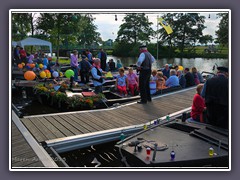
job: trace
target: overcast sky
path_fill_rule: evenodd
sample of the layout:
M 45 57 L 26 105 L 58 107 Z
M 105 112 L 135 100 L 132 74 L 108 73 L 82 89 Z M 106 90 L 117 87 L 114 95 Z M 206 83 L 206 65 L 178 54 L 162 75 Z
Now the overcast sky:
M 98 14 L 93 16 L 95 19 L 94 24 L 96 24 L 98 28 L 98 32 L 100 33 L 103 40 L 105 41 L 109 39 L 111 39 L 115 40 L 117 36 L 117 33 L 119 29 L 119 27 L 123 22 L 124 14 Z M 206 17 L 205 22 L 206 29 L 204 29 L 203 33 L 204 35 L 208 34 L 213 36 L 214 38 L 216 37 L 215 32 L 218 28 L 219 27 L 217 27 L 220 21 L 220 18 L 217 18 L 216 14 L 219 12 L 205 12 L 199 14 L 202 15 Z M 152 27 L 155 31 L 157 28 L 157 16 L 161 17 L 163 14 L 160 13 L 156 14 L 148 14 L 146 13 L 149 19 L 149 21 L 153 23 Z M 117 21 L 115 21 L 115 15 L 117 15 Z M 209 15 L 210 13 L 210 17 L 209 19 Z M 159 24 L 159 28 L 161 28 L 160 26 Z
M 126 10 L 118 9 L 114 10 L 112 9 L 106 10 L 100 9 L 92 10 L 94 9 L 90 9 L 86 10 L 77 10 L 80 13 L 85 13 L 82 11 L 86 11 L 84 12 L 92 14 L 95 19 L 93 24 L 97 25 L 98 29 L 97 31 L 101 34 L 101 38 L 105 41 L 109 39 L 115 40 L 117 36 L 117 33 L 119 29 L 119 26 L 123 23 L 123 19 L 125 15 L 125 13 L 129 13 L 133 11 L 134 10 Z M 175 10 L 169 10 L 170 14 L 173 11 L 176 13 L 180 13 L 180 12 L 184 11 L 187 13 L 200 13 L 200 15 L 205 16 L 205 24 L 203 24 L 207 27 L 202 31 L 204 35 L 208 34 L 213 36 L 214 39 L 216 37 L 215 32 L 218 28 L 219 27 L 217 27 L 220 21 L 220 18 L 217 18 L 217 13 L 224 12 L 222 11 L 227 12 L 227 10 L 221 10 L 223 11 L 217 10 L 184 10 L 175 11 L 179 9 L 175 9 Z M 152 28 L 157 31 L 157 16 L 161 17 L 168 10 L 164 10 L 165 12 L 162 10 L 155 9 L 151 10 L 152 9 L 144 10 L 134 9 L 135 12 L 140 13 L 144 12 L 148 17 L 149 21 L 153 23 Z M 68 12 L 73 12 L 72 10 L 67 10 L 62 9 L 64 10 L 59 10 L 57 11 Z M 117 22 L 115 19 L 115 15 L 117 15 Z M 49 12 L 49 9 L 44 11 Z M 73 13 L 76 13 L 75 9 Z M 161 28 L 160 24 L 158 28 Z M 40 12 L 37 9 L 36 11 Z M 209 15 L 210 13 L 210 17 L 209 19 Z

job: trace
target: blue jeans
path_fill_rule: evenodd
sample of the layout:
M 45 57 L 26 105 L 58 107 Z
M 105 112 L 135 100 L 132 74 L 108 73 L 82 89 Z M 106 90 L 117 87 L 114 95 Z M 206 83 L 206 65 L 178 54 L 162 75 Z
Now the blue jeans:
M 71 67 L 74 72 L 74 81 L 77 81 L 78 79 L 78 67 Z

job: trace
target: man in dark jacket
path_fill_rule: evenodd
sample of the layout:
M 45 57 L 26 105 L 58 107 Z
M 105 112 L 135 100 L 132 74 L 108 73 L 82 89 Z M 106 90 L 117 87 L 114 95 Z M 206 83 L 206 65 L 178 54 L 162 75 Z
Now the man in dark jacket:
M 82 55 L 82 61 L 80 61 L 79 66 L 81 79 L 81 83 L 85 83 L 84 84 L 89 82 L 89 74 L 91 66 L 92 66 L 89 62 L 85 55 Z
M 218 70 L 217 75 L 212 78 L 208 79 L 204 85 L 203 92 L 202 90 L 202 95 L 205 99 L 205 103 L 207 108 L 207 122 L 212 125 L 220 127 L 226 129 L 228 129 L 228 125 L 229 121 L 228 116 L 229 112 L 228 105 L 228 99 L 229 101 L 228 94 L 228 68 L 224 67 L 218 67 Z
M 101 61 L 101 69 L 104 71 L 106 71 L 106 65 L 107 55 L 102 48 L 98 55 L 98 57 Z
M 185 68 L 184 71 L 185 75 L 184 76 L 186 80 L 186 87 L 194 86 L 195 84 L 194 78 L 192 74 L 192 73 L 189 72 L 189 68 Z

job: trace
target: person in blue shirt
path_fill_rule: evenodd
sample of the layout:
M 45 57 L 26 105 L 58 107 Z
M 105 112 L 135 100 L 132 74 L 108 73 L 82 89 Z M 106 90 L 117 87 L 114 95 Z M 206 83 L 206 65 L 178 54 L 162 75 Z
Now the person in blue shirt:
M 163 75 L 163 76 L 165 80 L 169 78 L 170 74 L 170 69 L 168 64 L 165 64 L 165 66 L 163 70 L 162 69 Z
M 177 76 L 176 75 L 176 70 L 175 69 L 171 69 L 170 72 L 170 76 L 167 80 L 165 84 L 166 84 L 167 87 L 172 87 L 179 86 L 179 80 Z
M 86 55 L 88 59 L 88 62 L 91 64 L 93 64 L 92 52 L 91 54 L 90 50 L 87 49 L 86 51 Z
M 117 69 L 119 69 L 123 67 L 123 66 L 120 60 L 117 60 Z
M 104 84 L 105 80 L 106 77 L 102 75 L 108 73 L 104 71 L 100 68 L 100 59 L 98 58 L 95 59 L 94 60 L 94 61 L 91 71 L 93 82 L 94 88 L 95 86 L 95 91 L 93 91 L 97 94 L 102 93 L 103 90 L 102 85 Z
M 152 64 L 155 60 L 155 59 L 148 51 L 146 45 L 143 45 L 139 47 L 140 53 L 138 60 L 136 64 L 139 71 L 140 71 L 139 78 L 139 84 L 140 94 L 141 100 L 137 102 L 140 104 L 146 104 L 148 100 L 150 102 L 152 101 L 150 93 L 150 89 L 149 84 L 150 79 L 152 70 Z

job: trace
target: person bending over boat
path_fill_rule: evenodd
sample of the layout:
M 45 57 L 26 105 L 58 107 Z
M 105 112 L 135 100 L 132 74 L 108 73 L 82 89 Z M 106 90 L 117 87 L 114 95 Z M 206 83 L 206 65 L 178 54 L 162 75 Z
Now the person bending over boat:
M 128 72 L 129 71 L 128 75 L 127 73 L 128 84 L 129 90 L 132 96 L 136 95 L 135 92 L 136 89 L 138 92 L 138 87 L 139 81 L 138 76 L 134 73 L 133 72 L 133 68 L 129 68 Z
M 229 81 L 228 76 L 228 68 L 224 67 L 219 67 L 217 68 L 218 70 L 217 75 L 207 80 L 204 85 L 202 92 L 202 96 L 203 98 L 204 96 L 207 109 L 207 120 L 209 124 L 220 127 L 226 129 L 228 129 L 229 120 L 228 117 L 229 111 L 228 100 L 228 85 Z
M 146 104 L 148 100 L 150 102 L 152 101 L 150 93 L 150 89 L 149 84 L 151 73 L 152 64 L 155 60 L 155 59 L 148 51 L 146 45 L 143 45 L 139 47 L 140 53 L 138 60 L 136 64 L 140 72 L 139 77 L 139 85 L 141 100 L 137 102 L 141 104 Z
M 108 73 L 104 71 L 100 68 L 100 60 L 101 59 L 97 58 L 93 60 L 95 61 L 94 62 L 93 65 L 91 69 L 92 78 L 94 87 L 95 87 L 95 91 L 93 91 L 97 94 L 102 93 L 103 90 L 101 89 L 103 89 L 102 86 L 104 83 L 105 76 L 102 75 Z
M 124 73 L 124 68 L 120 68 L 119 71 L 119 75 L 117 75 L 116 80 L 116 85 L 115 83 L 116 88 L 119 92 L 121 96 L 127 96 L 128 92 L 127 94 L 128 84 L 128 79 L 126 75 Z
M 206 123 L 205 118 L 205 112 L 206 108 L 204 100 L 201 96 L 201 93 L 204 85 L 202 84 L 198 84 L 196 90 L 196 94 L 194 95 L 192 107 L 191 114 L 191 118 L 195 121 L 204 123 L 205 121 Z
M 167 80 L 165 84 L 168 88 L 171 87 L 179 86 L 179 80 L 177 76 L 176 75 L 176 70 L 175 69 L 171 69 L 170 72 L 170 76 Z

